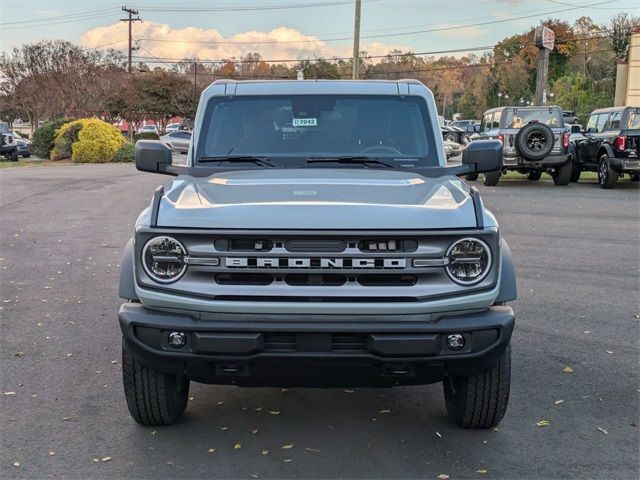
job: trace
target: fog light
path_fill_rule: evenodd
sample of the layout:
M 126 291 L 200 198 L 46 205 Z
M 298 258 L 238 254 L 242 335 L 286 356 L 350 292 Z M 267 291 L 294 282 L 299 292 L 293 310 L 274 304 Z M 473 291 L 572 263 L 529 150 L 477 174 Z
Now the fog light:
M 186 343 L 186 335 L 182 332 L 171 332 L 168 336 L 168 342 L 171 347 L 176 349 L 184 347 Z
M 451 334 L 447 336 L 446 344 L 448 348 L 452 350 L 457 351 L 463 348 L 465 344 L 465 340 L 463 334 Z

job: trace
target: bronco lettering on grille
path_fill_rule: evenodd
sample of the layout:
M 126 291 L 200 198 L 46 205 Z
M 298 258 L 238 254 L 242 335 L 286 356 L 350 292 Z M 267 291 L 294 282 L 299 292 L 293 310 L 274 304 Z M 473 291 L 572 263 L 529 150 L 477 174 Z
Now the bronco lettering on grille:
M 225 257 L 225 266 L 229 268 L 268 268 L 291 269 L 319 268 L 322 269 L 402 269 L 406 268 L 406 259 L 402 258 L 320 258 L 322 257 L 294 258 L 262 257 Z

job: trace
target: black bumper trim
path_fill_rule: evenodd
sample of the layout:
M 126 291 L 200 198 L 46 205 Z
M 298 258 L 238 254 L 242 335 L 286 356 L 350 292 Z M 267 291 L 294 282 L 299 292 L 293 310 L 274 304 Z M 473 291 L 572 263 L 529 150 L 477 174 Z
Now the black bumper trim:
M 211 383 L 238 383 L 219 378 L 220 366 L 232 362 L 245 365 L 243 376 L 251 375 L 249 366 L 276 362 L 286 367 L 309 362 L 320 367 L 338 363 L 346 369 L 355 364 L 377 365 L 404 364 L 413 372 L 419 366 L 432 366 L 441 373 L 422 382 L 413 378 L 410 383 L 429 383 L 440 380 L 445 373 L 462 375 L 484 370 L 496 361 L 509 343 L 516 320 L 511 307 L 495 306 L 477 313 L 447 314 L 432 322 L 370 321 L 363 315 L 358 322 L 352 320 L 337 324 L 335 314 L 327 324 L 320 321 L 312 323 L 303 315 L 288 316 L 288 322 L 262 321 L 259 314 L 246 314 L 242 320 L 234 322 L 212 320 L 208 321 L 197 320 L 192 316 L 148 309 L 139 303 L 126 303 L 120 308 L 119 321 L 124 338 L 138 360 L 150 368 L 171 373 L 195 372 L 203 377 L 196 380 Z M 464 348 L 457 352 L 447 349 L 444 339 L 448 333 L 464 333 L 467 342 Z M 166 341 L 167 333 L 175 330 L 187 333 L 188 341 L 183 349 L 175 350 Z M 293 337 L 288 343 L 279 339 L 288 337 Z M 270 380 L 269 384 L 278 385 L 278 380 Z

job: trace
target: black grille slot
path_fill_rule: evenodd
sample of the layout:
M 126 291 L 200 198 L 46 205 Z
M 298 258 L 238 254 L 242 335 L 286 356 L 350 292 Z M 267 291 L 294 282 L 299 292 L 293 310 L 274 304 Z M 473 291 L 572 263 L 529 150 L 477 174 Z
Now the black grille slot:
M 269 274 L 255 273 L 222 273 L 216 275 L 215 278 L 216 283 L 223 285 L 270 285 L 273 281 L 273 276 Z
M 412 252 L 417 250 L 418 245 L 417 241 L 413 240 L 387 239 L 365 239 L 358 242 L 358 249 L 362 251 L 371 252 Z
M 264 337 L 265 339 L 265 351 L 270 351 L 274 352 L 279 351 L 296 351 L 296 337 L 295 333 L 265 333 Z
M 264 336 L 265 343 L 264 352 L 288 352 L 325 351 L 314 348 L 307 349 L 303 347 L 298 347 L 305 344 L 299 341 L 297 333 L 283 332 L 266 332 Z M 344 333 L 339 334 L 331 334 L 331 338 L 330 351 L 337 352 L 366 352 L 366 334 Z M 306 337 L 311 337 L 317 334 L 300 334 Z M 329 351 L 327 343 L 327 351 Z
M 346 282 L 346 278 L 344 275 L 334 274 L 291 274 L 285 276 L 285 281 L 288 285 L 295 286 L 343 286 Z
M 320 239 L 296 239 L 292 240 L 288 240 L 285 244 L 286 250 L 290 252 L 343 252 L 347 246 L 346 242 L 338 239 L 330 239 L 326 240 Z
M 359 284 L 363 286 L 369 286 L 373 287 L 378 286 L 412 286 L 417 283 L 417 279 L 415 275 L 399 274 L 364 274 L 357 277 Z
M 272 250 L 274 245 L 273 241 L 269 239 L 253 238 L 241 238 L 237 239 L 217 239 L 214 243 L 215 248 L 220 251 L 236 251 L 240 252 L 263 251 L 268 251 Z

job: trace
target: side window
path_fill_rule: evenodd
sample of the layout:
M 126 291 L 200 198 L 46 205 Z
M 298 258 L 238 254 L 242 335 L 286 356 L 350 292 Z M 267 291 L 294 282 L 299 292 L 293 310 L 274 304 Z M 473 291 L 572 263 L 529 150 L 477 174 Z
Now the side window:
M 596 130 L 599 134 L 600 133 L 604 131 L 605 124 L 606 124 L 609 117 L 609 114 L 600 114 L 596 124 Z
M 614 130 L 618 130 L 622 127 L 620 126 L 621 122 L 622 113 L 623 112 L 620 111 L 616 112 L 612 112 L 609 118 L 604 127 L 604 131 Z
M 491 124 L 492 114 L 485 114 L 482 120 L 481 124 L 480 131 L 484 132 L 490 129 L 491 128 Z
M 598 119 L 598 115 L 591 115 L 587 124 L 586 129 L 588 132 L 595 133 L 596 131 L 596 126 Z
M 503 112 L 497 111 L 499 112 L 495 112 L 493 117 L 492 126 L 493 129 L 498 129 L 500 128 L 500 124 L 501 114 Z

